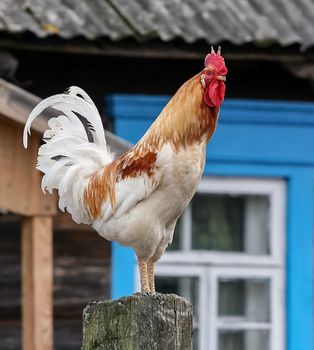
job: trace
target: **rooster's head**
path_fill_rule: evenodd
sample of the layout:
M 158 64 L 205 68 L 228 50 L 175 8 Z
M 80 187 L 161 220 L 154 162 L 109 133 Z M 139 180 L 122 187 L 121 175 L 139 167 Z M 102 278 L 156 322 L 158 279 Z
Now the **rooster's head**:
M 201 82 L 204 89 L 204 100 L 206 104 L 210 107 L 219 107 L 222 103 L 224 99 L 225 93 L 225 85 L 224 81 L 226 80 L 227 69 L 225 65 L 224 59 L 221 55 L 221 50 L 219 46 L 216 54 L 213 48 L 211 48 L 211 53 L 206 56 L 205 61 L 205 67 L 201 76 Z

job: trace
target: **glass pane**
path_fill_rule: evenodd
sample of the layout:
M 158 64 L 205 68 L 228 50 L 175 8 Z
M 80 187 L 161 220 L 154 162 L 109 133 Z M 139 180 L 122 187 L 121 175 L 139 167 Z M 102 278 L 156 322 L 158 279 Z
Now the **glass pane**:
M 245 195 L 239 195 L 233 196 L 225 194 L 197 194 L 191 202 L 192 212 L 192 249 L 203 249 L 221 251 L 243 252 L 253 254 L 269 254 L 269 196 Z
M 269 341 L 269 331 L 259 330 L 239 330 L 235 331 L 227 330 L 228 331 L 222 330 L 224 331 L 219 331 L 219 345 L 218 349 L 221 350 L 270 350 Z
M 199 309 L 199 297 L 198 299 L 199 291 L 199 283 L 198 278 L 194 277 L 168 277 L 156 276 L 156 291 L 163 293 L 174 293 L 183 297 L 184 297 L 192 303 L 193 307 L 193 326 L 194 330 L 193 335 L 193 349 L 197 350 L 198 339 L 198 335 Z
M 234 322 L 244 321 L 249 322 L 251 321 L 256 322 L 270 322 L 270 281 L 267 279 L 219 279 L 218 286 L 218 313 L 219 317 L 223 317 L 224 320 Z

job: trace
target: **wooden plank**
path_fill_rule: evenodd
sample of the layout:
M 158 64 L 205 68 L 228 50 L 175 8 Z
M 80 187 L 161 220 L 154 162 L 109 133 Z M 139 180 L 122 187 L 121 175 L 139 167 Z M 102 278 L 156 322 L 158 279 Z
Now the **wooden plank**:
M 12 125 L 0 120 L 0 166 L 1 170 L 0 183 L 0 208 L 18 214 L 27 216 L 38 215 L 48 215 L 56 213 L 56 196 L 52 196 L 48 194 L 44 195 L 41 190 L 40 186 L 41 178 L 41 174 L 36 169 L 37 153 L 40 142 L 39 138 L 34 136 L 30 137 L 29 149 L 25 150 L 22 145 L 22 127 L 17 128 Z
M 23 309 L 22 313 L 23 331 L 23 350 L 52 350 L 53 348 L 53 266 L 52 243 L 52 218 L 48 216 L 24 218 L 22 225 L 22 293 Z
M 39 142 L 38 138 L 32 138 L 29 147 L 29 152 L 26 152 L 22 147 L 20 134 L 16 131 L 19 129 L 14 129 L 14 138 L 15 142 L 14 147 L 14 153 L 13 172 L 11 175 L 12 187 L 10 196 L 10 200 L 12 203 L 13 210 L 18 211 L 18 214 L 22 212 L 31 214 L 40 214 L 37 211 L 38 203 L 37 199 L 40 188 L 38 188 L 40 181 L 40 177 L 39 173 L 35 171 L 36 164 L 35 149 L 39 146 Z
M 23 125 L 24 125 L 27 119 L 30 112 L 41 100 L 40 98 L 0 78 L 0 114 L 4 117 Z M 44 118 L 39 118 L 32 124 L 32 129 L 40 133 L 43 133 L 47 127 L 47 120 Z
M 11 198 L 9 194 L 12 185 L 13 163 L 15 146 L 14 129 L 10 127 L 5 123 L 0 123 L 0 167 L 1 171 L 0 182 L 0 209 L 10 210 L 10 203 Z

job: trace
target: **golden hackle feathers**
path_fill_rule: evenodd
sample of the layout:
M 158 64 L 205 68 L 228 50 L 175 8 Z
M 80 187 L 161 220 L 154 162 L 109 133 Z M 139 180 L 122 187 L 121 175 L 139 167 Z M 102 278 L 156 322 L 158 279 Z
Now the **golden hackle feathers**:
M 203 98 L 203 89 L 201 83 L 201 72 L 183 84 L 181 87 L 165 107 L 159 116 L 139 143 L 147 143 L 157 150 L 158 152 L 163 144 L 168 143 L 177 151 L 182 147 L 187 147 L 195 142 L 200 142 L 202 137 L 206 137 L 207 142 L 215 130 L 217 122 L 219 108 L 209 108 L 205 104 Z

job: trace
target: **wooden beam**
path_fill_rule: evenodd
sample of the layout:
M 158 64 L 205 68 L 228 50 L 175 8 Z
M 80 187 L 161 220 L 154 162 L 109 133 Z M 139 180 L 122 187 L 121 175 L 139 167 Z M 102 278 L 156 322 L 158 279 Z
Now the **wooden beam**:
M 53 350 L 53 344 L 53 266 L 52 243 L 52 217 L 48 216 L 36 216 L 28 218 L 24 218 L 22 225 L 22 300 L 23 338 L 23 350 Z
M 40 98 L 0 78 L 0 110 L 1 116 L 7 118 L 20 124 L 24 125 L 27 119 L 30 112 L 41 100 Z M 32 125 L 32 131 L 35 131 L 41 134 L 46 130 L 47 126 L 47 120 L 44 118 L 38 118 Z

